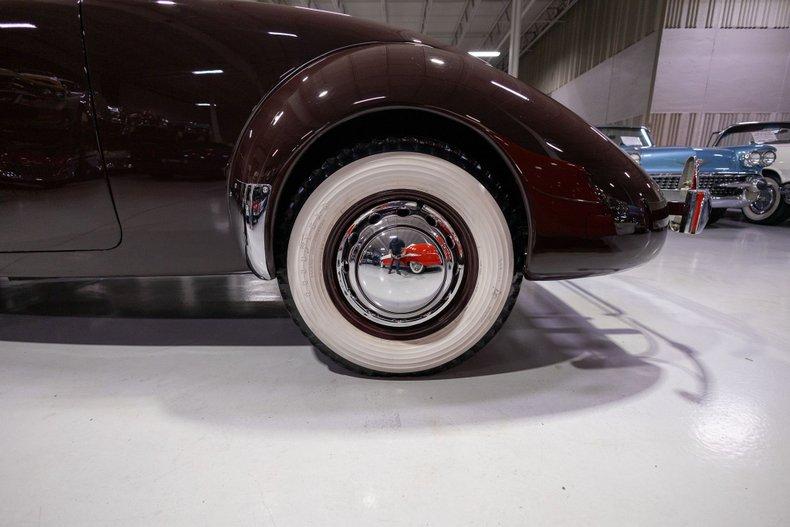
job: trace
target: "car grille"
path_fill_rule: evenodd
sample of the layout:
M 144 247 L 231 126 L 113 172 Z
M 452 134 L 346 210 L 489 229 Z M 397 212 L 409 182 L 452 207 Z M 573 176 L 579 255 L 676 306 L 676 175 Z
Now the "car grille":
M 721 187 L 719 186 L 726 183 L 742 182 L 746 181 L 747 176 L 734 174 L 710 173 L 712 174 L 700 174 L 699 179 L 699 187 L 703 189 L 708 189 L 713 197 L 737 197 L 742 193 L 742 189 Z M 681 175 L 669 174 L 658 174 L 651 176 L 661 189 L 668 190 L 678 189 L 680 183 Z
M 678 188 L 680 183 L 681 175 L 654 175 L 656 176 L 651 176 L 661 189 L 666 190 L 673 190 Z

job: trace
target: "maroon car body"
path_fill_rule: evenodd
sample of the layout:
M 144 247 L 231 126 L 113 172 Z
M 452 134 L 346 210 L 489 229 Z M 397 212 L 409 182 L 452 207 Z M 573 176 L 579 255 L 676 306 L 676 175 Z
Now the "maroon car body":
M 520 190 L 525 275 L 534 280 L 605 274 L 637 265 L 651 258 L 663 244 L 668 221 L 667 206 L 658 189 L 630 159 L 591 126 L 552 99 L 480 61 L 416 34 L 332 13 L 239 1 L 154 2 L 130 0 L 43 0 L 35 2 L 4 0 L 0 7 L 1 18 L 19 25 L 1 30 L 0 65 L 4 79 L 48 77 L 67 87 L 75 109 L 57 93 L 36 94 L 23 85 L 8 79 L 0 91 L 0 174 L 0 256 L 0 276 L 98 276 L 198 274 L 252 271 L 265 278 L 274 276 L 279 241 L 275 236 L 284 192 L 294 188 L 305 169 L 340 137 L 371 128 L 412 134 L 416 127 L 475 150 Z M 27 180 L 27 169 L 42 174 L 41 160 L 49 160 L 53 186 L 17 187 L 13 179 Z M 87 107 L 78 112 L 79 100 L 89 101 Z M 36 159 L 35 168 L 18 160 Z M 265 184 L 266 195 L 254 195 Z

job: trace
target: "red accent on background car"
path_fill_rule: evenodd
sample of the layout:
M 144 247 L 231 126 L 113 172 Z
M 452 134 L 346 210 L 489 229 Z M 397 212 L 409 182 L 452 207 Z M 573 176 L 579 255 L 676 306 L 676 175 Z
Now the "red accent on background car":
M 425 268 L 439 266 L 442 264 L 441 258 L 435 247 L 429 243 L 415 243 L 407 246 L 403 251 L 401 258 L 401 266 L 406 267 L 412 262 L 416 262 L 422 264 Z M 389 254 L 381 258 L 380 262 L 382 267 L 389 267 L 392 261 L 392 256 Z

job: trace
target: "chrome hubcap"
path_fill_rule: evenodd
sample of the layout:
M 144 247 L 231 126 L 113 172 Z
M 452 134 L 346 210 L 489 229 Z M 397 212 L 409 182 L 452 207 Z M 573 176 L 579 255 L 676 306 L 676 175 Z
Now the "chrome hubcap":
M 393 200 L 380 204 L 360 215 L 345 229 L 336 254 L 336 269 L 341 292 L 350 305 L 363 316 L 379 324 L 390 327 L 405 327 L 422 323 L 438 315 L 457 294 L 464 271 L 463 248 L 453 227 L 440 213 L 426 204 L 404 200 Z
M 753 213 L 760 215 L 764 214 L 769 211 L 770 211 L 778 197 L 778 193 L 773 184 L 767 183 L 764 188 L 760 192 L 759 197 L 749 205 Z

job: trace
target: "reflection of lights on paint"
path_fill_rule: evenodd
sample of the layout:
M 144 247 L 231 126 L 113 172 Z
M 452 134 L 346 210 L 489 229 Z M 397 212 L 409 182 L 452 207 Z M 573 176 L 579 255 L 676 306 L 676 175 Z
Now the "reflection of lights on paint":
M 484 51 L 469 51 L 468 54 L 474 57 L 481 58 L 495 58 L 500 56 L 502 54 L 498 51 Z
M 373 97 L 357 101 L 354 102 L 353 105 L 360 104 L 376 100 L 384 99 L 387 97 L 385 96 L 375 96 L 377 97 Z
M 0 29 L 35 29 L 38 27 L 31 23 L 13 22 L 7 23 L 0 23 Z
M 326 96 L 329 92 L 326 90 L 322 90 L 318 95 L 319 98 L 322 98 Z
M 277 123 L 283 115 L 284 113 L 283 111 L 279 111 L 274 117 L 272 122 L 272 126 L 276 125 Z
M 298 38 L 298 35 L 292 33 L 269 31 L 268 34 L 274 36 L 280 36 L 287 37 Z
M 303 6 L 293 6 L 294 8 L 307 10 L 314 11 L 331 14 L 342 16 L 350 16 L 349 14 L 325 10 L 319 9 Z
M 438 65 L 444 65 L 446 64 L 444 60 L 437 58 L 436 59 L 435 57 L 430 59 L 431 62 Z
M 176 5 L 176 2 L 172 0 L 156 0 L 156 3 L 160 5 L 167 5 L 169 6 Z
M 491 83 L 494 85 L 527 101 L 531 100 L 526 96 L 520 93 L 497 82 L 492 80 Z
M 212 103 L 202 102 L 200 103 L 196 103 L 196 106 L 201 107 L 209 107 L 216 106 L 216 105 Z
M 224 70 L 220 69 L 210 69 L 208 70 L 195 70 L 191 72 L 195 75 L 205 75 L 220 74 L 224 73 Z
M 546 144 L 550 147 L 560 152 L 562 152 L 564 151 L 555 145 L 547 141 L 546 140 Z

